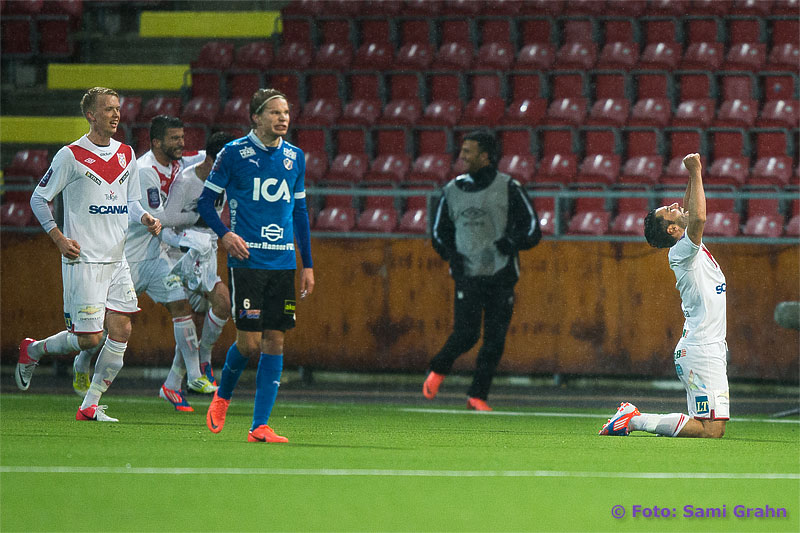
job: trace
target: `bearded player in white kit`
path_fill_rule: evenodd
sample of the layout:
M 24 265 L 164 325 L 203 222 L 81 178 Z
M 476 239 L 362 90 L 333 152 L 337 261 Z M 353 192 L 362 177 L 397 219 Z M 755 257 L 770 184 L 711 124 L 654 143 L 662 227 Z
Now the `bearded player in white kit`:
M 120 119 L 120 107 L 118 94 L 111 89 L 96 87 L 88 90 L 81 100 L 81 109 L 90 126 L 90 132 L 71 144 L 60 149 L 31 197 L 31 209 L 62 255 L 62 279 L 66 330 L 39 341 L 27 337 L 21 343 L 14 379 L 20 389 L 27 391 L 35 368 L 44 354 L 66 354 L 93 348 L 102 342 L 104 321 L 109 333 L 99 354 L 91 384 L 76 414 L 76 420 L 118 422 L 105 413 L 106 406 L 97 404 L 123 366 L 123 357 L 131 331 L 130 315 L 140 311 L 128 265 L 123 253 L 129 221 L 146 226 L 150 234 L 157 235 L 161 228 L 160 222 L 141 208 L 138 169 L 133 149 L 113 139 Z M 64 212 L 63 234 L 57 226 L 47 204 L 59 194 L 63 194 Z
M 679 413 L 662 415 L 642 413 L 632 404 L 625 402 L 601 430 L 600 435 L 626 436 L 632 431 L 644 431 L 665 436 L 719 438 L 724 435 L 726 423 L 729 418 L 729 390 L 727 377 L 726 308 L 726 279 L 718 263 L 702 242 L 706 213 L 706 202 L 701 173 L 702 167 L 699 154 L 688 154 L 682 162 L 689 172 L 689 181 L 683 203 L 685 209 L 676 203 L 653 210 L 645 217 L 644 231 L 647 242 L 655 248 L 669 248 L 669 264 L 676 277 L 676 287 L 680 293 L 685 321 L 682 334 L 673 354 L 676 372 L 686 391 L 689 416 Z

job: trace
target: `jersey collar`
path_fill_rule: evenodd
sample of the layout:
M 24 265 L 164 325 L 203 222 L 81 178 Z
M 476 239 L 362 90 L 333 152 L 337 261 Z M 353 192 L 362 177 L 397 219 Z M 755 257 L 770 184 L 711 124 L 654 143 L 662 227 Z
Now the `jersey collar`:
M 251 130 L 248 134 L 248 139 L 254 144 L 258 147 L 265 151 L 271 152 L 278 149 L 282 147 L 284 141 L 282 136 L 279 139 L 279 143 L 277 147 L 268 147 L 259 139 L 254 130 Z

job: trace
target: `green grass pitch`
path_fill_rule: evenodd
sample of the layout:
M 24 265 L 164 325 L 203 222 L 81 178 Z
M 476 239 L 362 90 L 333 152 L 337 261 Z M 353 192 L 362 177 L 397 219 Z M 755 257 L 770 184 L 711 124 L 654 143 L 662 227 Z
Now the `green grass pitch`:
M 420 409 L 413 405 L 278 401 L 269 424 L 291 443 L 270 445 L 246 443 L 253 400 L 245 395 L 233 399 L 224 431 L 215 435 L 205 429 L 206 400 L 193 398 L 194 413 L 174 413 L 158 398 L 108 396 L 109 414 L 122 420 L 117 424 L 74 422 L 77 397 L 60 395 L 4 394 L 0 403 L 0 529 L 4 531 L 660 531 L 800 531 L 800 425 L 796 419 L 774 424 L 756 416 L 731 422 L 722 440 L 670 439 L 638 433 L 626 438 L 599 437 L 595 434 L 613 409 L 600 411 L 525 409 L 487 415 L 459 409 Z M 756 517 L 757 509 L 786 509 L 787 517 Z M 687 517 L 685 507 L 690 505 L 711 517 Z M 611 513 L 614 505 L 624 506 L 626 516 L 616 520 Z M 670 517 L 653 516 L 655 507 L 669 510 Z M 750 508 L 751 517 L 735 516 Z

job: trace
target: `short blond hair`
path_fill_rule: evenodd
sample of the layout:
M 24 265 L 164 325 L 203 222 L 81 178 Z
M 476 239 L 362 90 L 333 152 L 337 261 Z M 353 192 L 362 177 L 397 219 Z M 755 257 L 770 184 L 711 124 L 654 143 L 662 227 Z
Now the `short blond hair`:
M 86 116 L 89 111 L 93 110 L 99 96 L 103 95 L 107 95 L 119 97 L 118 93 L 112 89 L 101 87 L 94 87 L 87 90 L 87 91 L 83 96 L 80 103 L 82 113 Z
M 260 113 L 264 108 L 267 102 L 275 98 L 282 98 L 288 102 L 286 95 L 277 89 L 269 88 L 264 89 L 262 88 L 255 92 L 252 97 L 249 108 L 252 123 L 252 116 Z

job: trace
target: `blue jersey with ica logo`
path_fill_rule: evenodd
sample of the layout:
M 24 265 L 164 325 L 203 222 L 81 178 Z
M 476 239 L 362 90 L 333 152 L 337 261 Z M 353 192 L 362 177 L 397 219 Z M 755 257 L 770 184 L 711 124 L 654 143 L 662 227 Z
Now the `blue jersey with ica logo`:
M 304 187 L 305 157 L 301 149 L 281 139 L 277 147 L 266 147 L 251 130 L 249 135 L 228 143 L 218 155 L 213 168 L 205 183 L 206 187 L 218 193 L 226 191 L 231 219 L 231 230 L 244 239 L 249 249 L 249 259 L 239 260 L 229 255 L 228 262 L 229 267 L 275 270 L 296 269 L 293 220 L 293 212 L 296 200 L 304 199 L 306 195 Z

